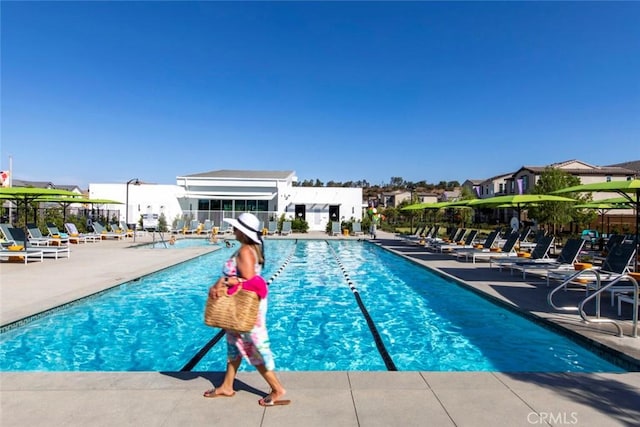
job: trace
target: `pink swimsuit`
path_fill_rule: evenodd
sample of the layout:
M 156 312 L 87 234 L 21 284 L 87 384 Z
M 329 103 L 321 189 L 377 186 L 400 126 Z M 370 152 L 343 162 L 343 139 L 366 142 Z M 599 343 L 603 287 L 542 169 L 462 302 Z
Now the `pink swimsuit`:
M 243 357 L 254 366 L 260 365 L 264 365 L 266 369 L 271 371 L 275 369 L 275 363 L 273 355 L 270 349 L 268 333 L 266 327 L 267 297 L 268 291 L 264 280 L 249 280 L 243 283 L 243 289 L 256 292 L 260 298 L 259 308 L 259 312 L 256 323 L 251 331 L 247 333 L 241 333 L 230 331 L 226 331 L 227 344 L 227 356 L 229 361 L 237 360 L 238 358 Z M 234 256 L 225 262 L 222 273 L 226 276 L 237 276 L 237 270 L 236 253 Z M 256 263 L 255 268 L 256 275 L 261 275 L 262 264 Z M 229 293 L 235 292 L 237 285 L 229 289 Z

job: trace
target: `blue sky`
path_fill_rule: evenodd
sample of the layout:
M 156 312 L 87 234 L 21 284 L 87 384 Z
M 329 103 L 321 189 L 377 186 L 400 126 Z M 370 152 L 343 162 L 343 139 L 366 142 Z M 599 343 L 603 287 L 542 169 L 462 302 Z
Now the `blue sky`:
M 431 182 L 485 178 L 515 170 L 524 165 L 539 166 L 575 158 L 601 166 L 640 158 L 640 2 L 10 2 L 1 2 L 1 169 L 8 169 L 11 155 L 14 178 L 86 186 L 90 183 L 124 182 L 132 178 L 172 185 L 178 176 L 220 169 L 295 170 L 300 180 L 389 182 L 391 177 Z

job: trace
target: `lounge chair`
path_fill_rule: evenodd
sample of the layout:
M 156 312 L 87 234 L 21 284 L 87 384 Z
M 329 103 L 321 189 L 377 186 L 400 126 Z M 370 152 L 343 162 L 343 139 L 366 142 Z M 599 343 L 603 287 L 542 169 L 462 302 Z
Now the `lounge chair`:
M 399 235 L 399 238 L 404 240 L 415 241 L 420 239 L 425 236 L 426 225 L 420 227 L 419 226 L 413 234 L 403 235 Z M 353 223 L 352 225 L 352 226 L 356 223 Z
M 93 225 L 94 229 L 103 241 L 104 240 L 111 238 L 119 240 L 122 240 L 125 236 L 121 233 L 110 232 L 106 230 L 105 226 L 100 223 L 94 220 Z
M 218 229 L 218 234 L 222 235 L 227 234 L 232 234 L 233 232 L 233 230 L 229 223 L 222 221 L 222 222 L 219 228 Z
M 449 235 L 445 238 L 439 238 L 436 234 L 431 238 L 425 240 L 424 246 L 429 248 L 433 248 L 439 244 L 448 244 L 456 241 L 455 239 L 458 235 L 462 229 L 461 228 L 457 228 L 450 231 Z
M 467 230 L 463 228 L 458 228 L 454 232 L 450 233 L 449 237 L 445 239 L 432 241 L 427 245 L 424 245 L 429 249 L 438 252 L 442 252 L 439 250 L 439 246 L 444 245 L 454 245 L 458 242 L 462 240 Z
M 80 233 L 74 223 L 65 223 L 64 225 L 68 235 L 71 243 L 78 243 L 99 242 L 101 237 L 96 234 L 92 233 Z
M 545 261 L 550 260 L 548 254 L 554 240 L 554 236 L 546 236 L 540 239 L 539 239 L 531 253 L 525 252 L 517 252 L 517 259 L 505 259 L 499 256 L 490 258 L 490 267 L 491 269 L 495 264 L 501 272 L 503 267 L 511 267 L 515 264 L 521 261 L 524 262 L 528 262 Z M 529 257 L 525 256 L 526 253 Z
M 282 226 L 282 228 L 280 234 L 283 235 L 289 235 L 292 231 L 292 225 L 291 221 L 283 221 Z
M 12 245 L 13 246 L 19 245 L 23 247 L 30 244 L 29 240 L 24 232 L 24 230 L 20 235 L 20 240 L 11 233 L 14 228 L 11 224 L 7 223 L 2 223 L 0 226 L 0 231 L 4 240 L 3 245 L 6 246 Z
M 17 244 L 14 242 L 4 242 L 10 244 L 5 246 L 4 244 L 0 246 L 0 259 L 8 262 L 23 261 L 25 264 L 34 259 L 41 262 L 44 260 L 44 251 L 40 248 L 26 248 L 21 244 Z
M 421 245 L 425 245 L 426 241 L 431 238 L 434 234 L 434 230 L 435 226 L 428 228 L 428 230 L 426 226 L 418 229 L 414 234 L 408 235 L 399 235 L 398 237 L 402 240 L 411 243 L 415 243 Z
M 438 225 L 434 225 L 426 232 L 424 237 L 427 238 L 433 238 L 437 237 L 440 229 L 440 226 Z
M 544 235 L 540 236 L 534 240 L 536 241 L 534 242 L 530 242 L 527 240 L 529 237 L 531 233 L 531 228 L 529 227 L 525 227 L 520 233 L 519 237 L 518 246 L 521 249 L 531 249 L 535 247 L 540 238 L 544 237 Z
M 199 230 L 200 226 L 200 222 L 199 221 L 194 219 L 195 220 L 191 220 L 188 226 L 184 231 L 185 234 L 196 234 Z
M 44 257 L 51 257 L 57 259 L 64 257 L 69 258 L 71 253 L 69 245 L 34 246 L 27 240 L 27 246 L 23 249 L 29 250 L 42 251 Z M 22 242 L 24 242 L 26 237 L 24 230 L 20 228 L 10 227 L 7 231 L 11 237 L 9 240 L 13 241 L 17 246 L 23 246 Z
M 269 221 L 268 223 L 268 227 L 267 234 L 270 235 L 275 235 L 278 231 L 278 225 L 277 221 Z
M 547 287 L 551 280 L 561 281 L 565 288 L 570 284 L 577 284 L 585 287 L 587 295 L 590 290 L 597 290 L 598 285 L 595 271 L 597 271 L 601 282 L 600 284 L 612 281 L 631 271 L 635 257 L 636 248 L 636 244 L 632 242 L 626 242 L 615 246 L 607 256 L 601 267 L 596 267 L 589 265 L 579 271 L 563 269 L 556 269 L 547 271 Z M 611 295 L 611 305 L 614 305 L 616 293 L 632 291 L 634 287 L 626 285 L 616 285 L 608 289 Z
M 27 227 L 27 231 L 29 243 L 34 246 L 48 246 L 62 243 L 62 239 L 59 238 L 57 239 L 50 237 L 44 236 L 36 224 L 28 223 L 26 227 Z
M 465 260 L 468 260 L 468 255 L 478 251 L 483 252 L 489 252 L 490 248 L 494 247 L 496 241 L 499 235 L 499 230 L 493 230 L 485 239 L 483 243 L 475 245 L 473 248 L 465 248 L 459 249 L 454 251 L 457 258 L 465 257 Z
M 364 234 L 361 227 L 361 222 L 353 222 L 352 225 L 352 234 L 355 236 L 365 235 Z
M 129 228 L 125 221 L 119 221 L 120 229 L 124 231 L 127 237 L 133 237 L 135 232 L 133 229 Z
M 199 233 L 199 234 L 203 234 L 207 236 L 211 235 L 211 234 L 213 230 L 213 223 L 210 219 L 206 219 L 203 224 L 202 228 Z
M 70 243 L 69 235 L 65 232 L 63 232 L 53 223 L 47 223 L 46 226 L 49 233 L 48 237 L 59 240 L 59 244 L 65 245 Z
M 331 236 L 339 236 L 341 233 L 341 228 L 340 230 L 341 225 L 340 222 L 336 221 L 332 221 L 331 226 Z
M 522 279 L 526 279 L 527 272 L 535 274 L 545 274 L 549 270 L 559 269 L 574 270 L 574 264 L 577 260 L 580 253 L 586 241 L 581 238 L 568 239 L 557 258 L 553 259 L 539 259 L 533 260 L 529 259 L 517 260 L 511 265 L 511 272 L 518 270 L 522 271 Z
M 456 243 L 446 244 L 441 244 L 436 246 L 436 251 L 438 252 L 453 251 L 457 249 L 463 249 L 467 248 L 469 249 L 473 248 L 473 243 L 477 235 L 478 231 L 476 230 L 471 230 L 466 236 L 464 240 Z
M 470 257 L 474 264 L 477 260 L 489 260 L 490 258 L 503 257 L 513 257 L 517 256 L 517 252 L 514 249 L 519 237 L 519 232 L 513 232 L 508 237 L 504 244 L 501 248 L 479 249 L 472 249 L 465 253 L 465 259 L 468 261 Z
M 112 233 L 120 234 L 124 237 L 128 237 L 127 230 L 126 228 L 121 228 L 120 224 L 116 223 L 111 223 L 110 222 L 109 227 Z
M 172 228 L 171 233 L 174 234 L 184 233 L 185 227 L 185 221 L 183 220 L 177 220 L 175 228 Z
M 589 251 L 586 255 L 592 256 L 595 261 L 604 261 L 609 253 L 615 248 L 615 246 L 620 244 L 624 242 L 627 236 L 620 234 L 612 234 L 607 240 L 604 247 L 602 252 L 596 251 Z

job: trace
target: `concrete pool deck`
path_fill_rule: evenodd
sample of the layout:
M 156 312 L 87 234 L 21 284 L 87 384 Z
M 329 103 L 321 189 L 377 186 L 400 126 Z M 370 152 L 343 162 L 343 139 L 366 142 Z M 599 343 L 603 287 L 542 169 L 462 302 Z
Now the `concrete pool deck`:
M 636 426 L 640 417 L 640 372 L 587 374 L 566 373 L 414 372 L 278 372 L 292 402 L 289 406 L 261 408 L 256 401 L 268 391 L 260 375 L 252 371 L 238 374 L 235 398 L 204 399 L 201 395 L 204 390 L 220 382 L 223 372 L 99 372 L 77 373 L 55 372 L 0 372 L 0 425 L 7 427 L 33 425 L 78 426 L 198 426 L 202 425 L 231 426 L 472 426 L 503 425 L 516 426 L 551 425 Z M 134 243 L 130 240 L 73 245 L 71 258 L 24 264 L 0 263 L 0 324 L 6 324 L 208 252 L 212 247 L 171 250 L 130 248 Z M 591 340 L 596 345 L 605 345 L 635 361 L 640 360 L 640 338 L 629 338 L 630 321 L 624 321 L 626 337 L 617 338 L 611 325 L 583 324 L 576 315 L 555 312 L 546 305 L 547 288 L 544 284 L 519 280 L 519 276 L 489 269 L 488 263 L 471 264 L 457 261 L 451 256 L 426 252 L 422 248 L 404 243 L 393 235 L 380 232 L 378 243 L 417 262 L 463 280 L 464 284 L 527 313 L 547 319 L 560 327 L 573 330 Z M 333 239 L 323 233 L 289 237 Z M 603 298 L 603 313 L 615 315 L 615 310 Z M 577 296 L 570 292 L 560 298 L 568 301 Z M 140 236 L 137 243 L 151 240 L 150 236 Z M 629 319 L 630 306 L 621 318 Z

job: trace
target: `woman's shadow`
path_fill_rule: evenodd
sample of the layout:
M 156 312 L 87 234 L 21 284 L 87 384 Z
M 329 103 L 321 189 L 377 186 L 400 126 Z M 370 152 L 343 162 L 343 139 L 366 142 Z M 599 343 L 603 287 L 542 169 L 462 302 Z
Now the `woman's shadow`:
M 201 377 L 209 381 L 212 385 L 212 387 L 216 387 L 222 383 L 224 378 L 225 372 L 201 372 L 179 371 L 177 372 L 158 372 L 162 375 L 164 375 L 184 381 L 189 381 Z M 239 391 L 243 391 L 254 394 L 262 398 L 266 397 L 268 394 L 236 378 L 234 381 L 234 390 Z

